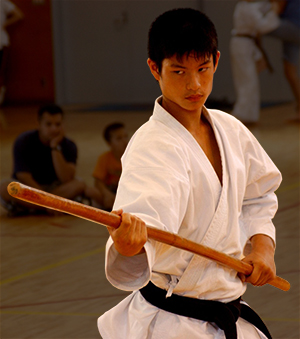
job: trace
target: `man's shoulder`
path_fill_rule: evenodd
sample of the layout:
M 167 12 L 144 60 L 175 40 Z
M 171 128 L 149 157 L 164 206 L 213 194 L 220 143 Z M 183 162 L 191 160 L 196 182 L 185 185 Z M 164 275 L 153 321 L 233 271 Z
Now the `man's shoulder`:
M 38 130 L 28 130 L 18 135 L 17 139 L 16 137 L 16 142 L 25 142 L 36 141 L 37 138 L 38 140 Z
M 208 110 L 209 114 L 213 119 L 215 121 L 224 126 L 224 127 L 241 128 L 241 129 L 246 128 L 242 123 L 241 121 L 240 121 L 235 117 L 229 113 L 220 110 L 214 109 L 208 109 L 207 107 L 207 112 Z
M 180 139 L 177 132 L 170 126 L 158 120 L 152 119 L 147 122 L 138 129 L 134 135 L 135 144 L 137 144 L 141 147 L 144 145 L 148 147 L 151 145 L 151 147 L 159 147 L 164 145 L 173 144 L 180 144 Z
M 63 146 L 68 147 L 76 148 L 77 150 L 77 146 L 76 144 L 73 140 L 68 137 L 64 137 L 62 144 L 63 142 Z

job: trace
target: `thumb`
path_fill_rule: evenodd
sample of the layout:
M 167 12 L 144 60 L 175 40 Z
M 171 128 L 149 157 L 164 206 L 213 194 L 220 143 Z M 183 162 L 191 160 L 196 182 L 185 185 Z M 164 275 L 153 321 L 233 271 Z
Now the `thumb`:
M 123 210 L 121 209 L 112 211 L 110 212 L 116 215 L 121 216 L 123 214 Z

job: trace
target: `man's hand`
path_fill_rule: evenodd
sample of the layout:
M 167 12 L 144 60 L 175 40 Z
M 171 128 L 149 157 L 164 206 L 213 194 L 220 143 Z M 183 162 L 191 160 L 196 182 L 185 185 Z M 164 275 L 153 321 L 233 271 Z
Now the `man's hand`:
M 273 241 L 270 237 L 262 234 L 257 234 L 251 238 L 252 250 L 250 254 L 243 259 L 243 261 L 248 263 L 253 266 L 253 271 L 250 276 L 246 276 L 242 274 L 238 274 L 243 282 L 248 282 L 256 286 L 261 286 L 267 283 L 272 280 L 276 277 L 276 269 L 274 260 L 275 248 Z
M 147 240 L 147 231 L 146 224 L 142 220 L 135 216 L 127 213 L 123 213 L 123 210 L 111 212 L 118 215 L 122 217 L 121 223 L 118 229 L 115 229 L 108 227 L 108 230 L 114 242 L 115 249 L 122 255 L 127 256 L 133 256 L 144 252 L 144 245 Z
M 62 141 L 64 137 L 64 129 L 61 127 L 60 133 L 58 135 L 51 139 L 50 143 L 50 147 L 53 148 L 54 148 L 59 145 Z

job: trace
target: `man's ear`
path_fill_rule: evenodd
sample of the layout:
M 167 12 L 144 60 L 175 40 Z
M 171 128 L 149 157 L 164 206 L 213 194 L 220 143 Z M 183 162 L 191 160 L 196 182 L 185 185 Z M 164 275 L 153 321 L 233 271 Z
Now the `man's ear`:
M 160 75 L 157 64 L 149 58 L 147 59 L 147 63 L 149 67 L 152 74 L 157 81 L 161 80 L 160 79 Z
M 221 54 L 220 51 L 218 51 L 216 57 L 214 68 L 214 73 L 217 69 L 218 65 Z

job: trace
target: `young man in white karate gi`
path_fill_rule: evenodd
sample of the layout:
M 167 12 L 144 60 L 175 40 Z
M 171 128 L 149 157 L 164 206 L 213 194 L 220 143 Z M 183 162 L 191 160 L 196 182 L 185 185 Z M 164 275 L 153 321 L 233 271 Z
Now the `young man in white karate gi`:
M 247 281 L 257 286 L 263 285 L 275 277 L 274 253 L 275 249 L 275 229 L 271 221 L 277 209 L 277 200 L 274 193 L 281 181 L 281 174 L 254 137 L 244 125 L 235 118 L 221 111 L 206 109 L 204 105 L 212 90 L 214 74 L 217 68 L 220 56 L 217 44 L 217 35 L 213 23 L 201 12 L 190 9 L 177 9 L 161 14 L 150 27 L 148 47 L 150 71 L 159 84 L 163 95 L 156 100 L 152 117 L 132 137 L 122 159 L 122 175 L 119 183 L 114 209 L 123 218 L 118 230 L 109 229 L 110 236 L 106 250 L 106 275 L 111 284 L 120 289 L 134 292 L 116 306 L 100 317 L 98 323 L 99 331 L 104 339 L 218 338 L 245 339 L 270 337 L 262 322 L 251 314 L 252 310 L 239 300 L 246 290 Z M 209 260 L 147 238 L 145 224 L 172 232 L 252 264 L 254 272 L 248 277 L 240 276 L 233 270 Z

